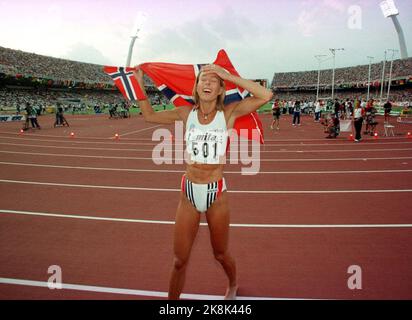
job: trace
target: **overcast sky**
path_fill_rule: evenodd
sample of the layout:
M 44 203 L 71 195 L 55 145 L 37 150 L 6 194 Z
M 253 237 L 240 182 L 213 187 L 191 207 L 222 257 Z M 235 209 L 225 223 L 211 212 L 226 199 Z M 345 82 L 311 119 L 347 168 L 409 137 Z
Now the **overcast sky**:
M 367 56 L 374 56 L 376 61 L 382 61 L 385 48 L 400 49 L 392 21 L 383 17 L 379 6 L 380 0 L 206 0 L 23 0 L 0 0 L 0 46 L 62 58 L 107 65 L 125 65 L 131 36 L 136 26 L 142 28 L 135 46 L 132 65 L 147 62 L 204 63 L 213 61 L 219 49 L 224 48 L 241 75 L 248 78 L 266 78 L 271 80 L 274 72 L 309 70 L 317 69 L 318 65 L 314 57 L 318 54 L 330 55 L 329 48 L 346 48 L 337 54 L 336 67 L 368 64 Z M 399 19 L 404 30 L 409 56 L 412 56 L 412 0 L 394 0 L 400 12 Z M 323 63 L 322 68 L 328 68 L 332 65 L 331 61 Z

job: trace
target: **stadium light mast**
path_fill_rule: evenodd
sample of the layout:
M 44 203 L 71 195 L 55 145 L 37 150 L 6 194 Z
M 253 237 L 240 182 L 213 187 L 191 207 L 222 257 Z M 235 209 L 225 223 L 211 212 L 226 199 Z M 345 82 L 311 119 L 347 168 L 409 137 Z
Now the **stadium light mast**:
M 131 35 L 131 40 L 130 44 L 127 58 L 126 67 L 130 67 L 131 63 L 131 59 L 133 51 L 134 44 L 137 38 L 138 38 L 138 34 L 140 30 L 141 29 L 137 29 L 136 34 L 132 36 Z
M 134 44 L 135 44 L 136 39 L 139 39 L 138 34 L 142 29 L 148 17 L 147 13 L 143 12 L 144 11 L 139 11 L 136 16 L 134 25 L 132 31 L 131 40 L 127 57 L 126 66 L 130 68 Z
M 395 53 L 400 51 L 393 49 L 389 49 L 387 50 L 392 52 L 392 57 L 390 66 L 390 70 L 388 83 L 387 100 L 389 100 L 390 91 L 391 87 L 392 76 L 393 64 Z
M 393 22 L 398 35 L 399 42 L 401 54 L 401 59 L 406 59 L 408 58 L 408 54 L 404 35 L 403 30 L 397 18 L 398 14 L 399 16 L 399 11 L 396 6 L 394 2 L 394 0 L 383 0 L 380 4 L 381 9 L 383 14 L 386 18 L 391 18 Z
M 384 54 L 384 58 L 382 71 L 381 88 L 380 97 L 380 101 L 382 104 L 383 92 L 385 84 L 385 73 L 386 63 L 387 55 L 387 51 L 385 50 Z
M 326 57 L 326 55 L 316 55 L 315 57 L 318 61 L 318 75 L 317 86 L 316 101 L 320 100 L 319 99 L 319 95 L 320 79 L 320 70 L 323 56 L 324 57 Z
M 328 50 L 332 51 L 331 52 L 333 57 L 333 65 L 332 82 L 332 100 L 334 100 L 334 96 L 335 80 L 335 61 L 336 51 L 343 51 L 346 49 L 342 48 L 332 48 Z
M 369 101 L 370 93 L 371 76 L 371 67 L 372 61 L 374 58 L 375 57 L 367 56 L 368 60 L 369 58 L 369 62 L 368 79 L 368 86 L 367 97 L 367 101 Z

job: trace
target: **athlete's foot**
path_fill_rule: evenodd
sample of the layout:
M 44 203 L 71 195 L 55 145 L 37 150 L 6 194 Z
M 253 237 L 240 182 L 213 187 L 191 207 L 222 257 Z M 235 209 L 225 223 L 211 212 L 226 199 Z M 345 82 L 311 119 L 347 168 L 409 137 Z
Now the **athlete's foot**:
M 236 286 L 228 287 L 224 298 L 226 300 L 236 300 L 238 287 L 236 284 Z

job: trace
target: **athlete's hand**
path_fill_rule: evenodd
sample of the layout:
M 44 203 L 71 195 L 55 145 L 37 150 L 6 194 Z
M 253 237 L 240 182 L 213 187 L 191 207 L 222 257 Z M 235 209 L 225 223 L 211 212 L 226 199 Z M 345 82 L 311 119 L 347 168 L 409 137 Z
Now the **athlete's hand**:
M 214 64 L 210 64 L 203 67 L 202 66 L 201 72 L 203 72 L 205 74 L 215 74 L 219 77 L 224 80 L 229 80 L 230 74 L 230 73 L 223 68 L 219 66 Z
M 135 72 L 134 70 L 134 74 L 139 84 L 144 86 L 144 73 L 142 69 L 141 70 L 139 66 L 135 66 L 136 70 Z

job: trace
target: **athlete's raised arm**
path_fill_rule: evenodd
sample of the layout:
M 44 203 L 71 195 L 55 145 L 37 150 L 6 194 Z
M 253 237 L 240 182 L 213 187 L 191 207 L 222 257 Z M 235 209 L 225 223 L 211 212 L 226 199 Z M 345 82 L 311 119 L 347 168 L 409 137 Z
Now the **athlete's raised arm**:
M 248 97 L 237 104 L 236 105 L 228 106 L 229 107 L 226 112 L 229 112 L 229 118 L 235 119 L 244 115 L 246 115 L 255 111 L 263 105 L 270 101 L 273 97 L 273 94 L 271 90 L 265 88 L 257 83 L 231 74 L 221 67 L 216 65 L 208 65 L 202 68 L 202 73 L 206 74 L 211 73 L 217 74 L 221 78 L 226 81 L 232 82 L 235 85 L 243 88 L 252 94 L 252 97 Z
M 134 72 L 136 78 L 142 90 L 146 97 L 146 100 L 139 100 L 138 104 L 142 112 L 143 116 L 146 121 L 151 123 L 166 124 L 172 124 L 176 121 L 182 121 L 186 122 L 187 116 L 190 111 L 190 107 L 181 107 L 170 110 L 167 110 L 155 112 L 148 98 L 144 85 L 144 71 L 137 67 L 137 71 Z

